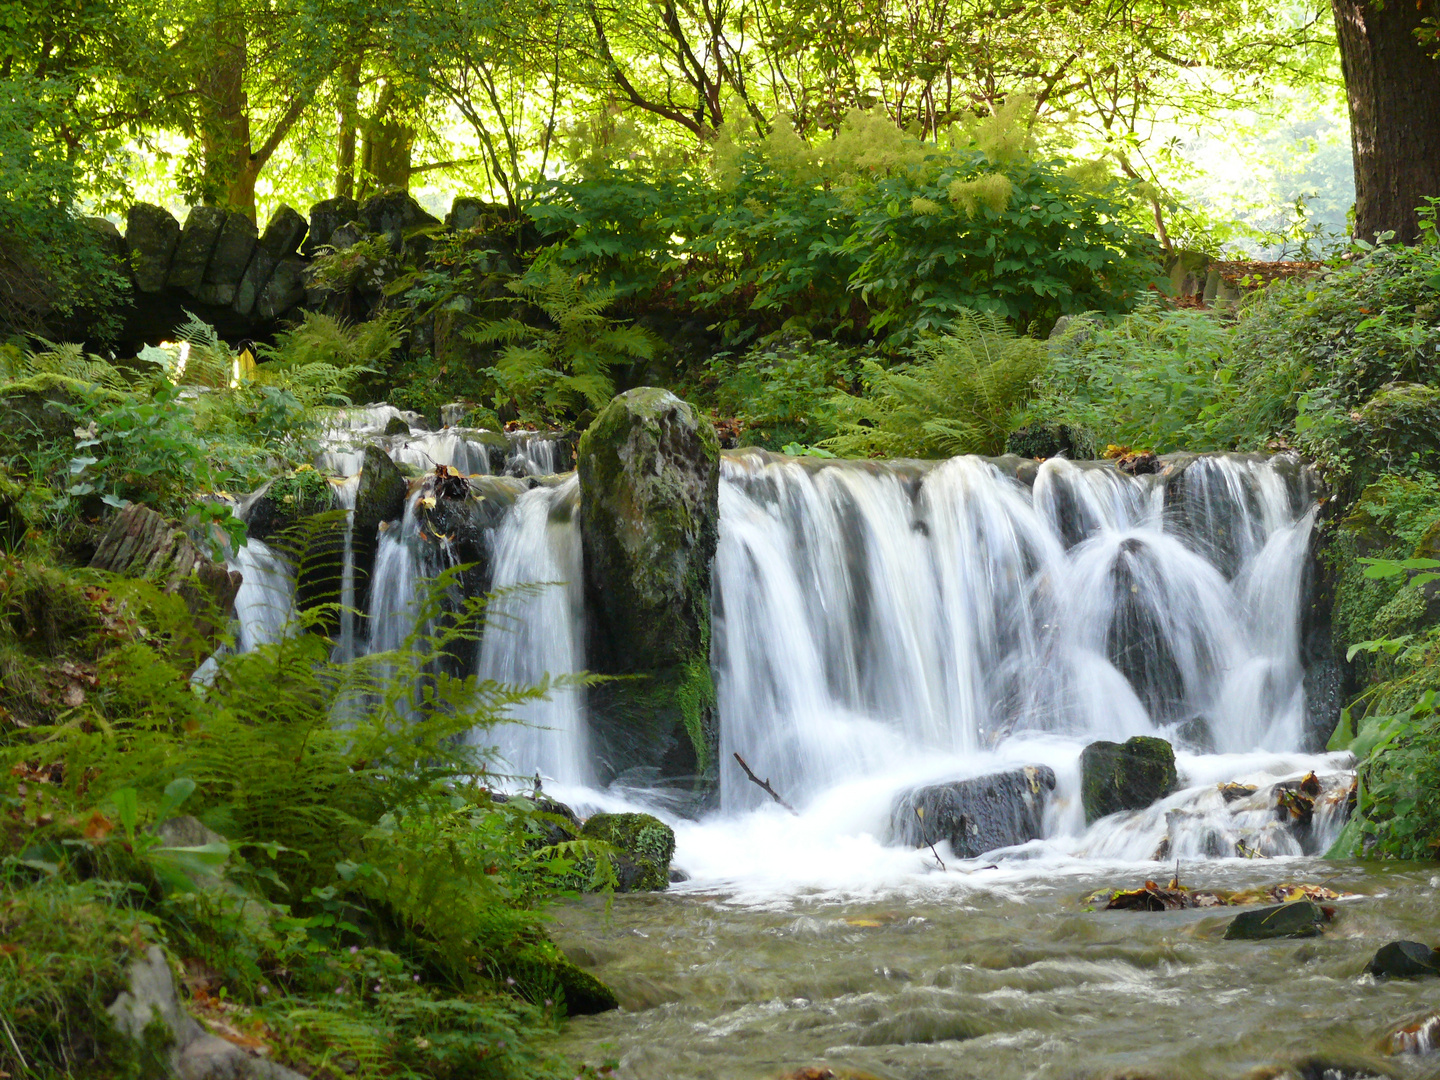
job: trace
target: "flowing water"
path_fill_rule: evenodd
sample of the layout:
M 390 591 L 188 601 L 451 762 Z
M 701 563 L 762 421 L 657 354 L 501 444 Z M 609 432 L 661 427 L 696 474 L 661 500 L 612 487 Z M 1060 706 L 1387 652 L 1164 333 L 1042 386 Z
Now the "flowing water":
M 1306 702 L 1302 619 L 1317 491 L 1306 469 L 1284 458 L 1200 457 L 1157 475 L 1129 477 L 1104 464 L 959 458 L 944 462 L 820 462 L 749 451 L 724 456 L 713 590 L 712 666 L 718 691 L 722 760 L 719 808 L 698 821 L 675 818 L 641 792 L 594 789 L 583 690 L 559 690 L 514 712 L 521 722 L 483 732 L 514 776 L 544 775 L 547 792 L 581 811 L 647 809 L 672 821 L 682 881 L 665 893 L 582 900 L 561 908 L 554 935 L 572 957 L 618 989 L 622 1009 L 568 1024 L 559 1047 L 632 1078 L 766 1077 L 819 1062 L 890 1077 L 1242 1076 L 1255 1067 L 1319 1054 L 1375 1064 L 1384 1032 L 1433 1002 L 1424 984 L 1376 984 L 1359 973 L 1376 947 L 1396 937 L 1429 938 L 1440 880 L 1429 871 L 1318 860 L 1344 823 L 1350 758 L 1316 752 L 1331 721 Z M 479 676 L 518 686 L 584 669 L 579 487 L 573 477 L 531 483 L 486 533 L 489 585 L 500 590 L 473 663 Z M 908 789 L 1031 765 L 1047 766 L 1057 778 L 1039 838 L 974 859 L 890 842 L 890 808 Z M 1187 886 L 1217 888 L 1319 882 L 1348 895 L 1322 939 L 1247 944 L 1221 940 L 1228 914 L 1209 909 L 1155 914 L 1088 910 L 1088 894 L 1179 874 Z M 320 467 L 353 477 L 368 439 L 417 473 L 441 463 L 467 474 L 543 475 L 555 469 L 556 443 L 538 433 L 511 435 L 501 461 L 492 435 L 456 429 L 425 433 L 418 418 L 385 407 L 337 423 Z M 425 530 L 414 485 L 404 517 L 382 530 L 355 649 L 393 647 L 414 627 L 414 592 L 457 556 Z M 1182 789 L 1148 808 L 1086 824 L 1080 798 L 1080 751 L 1090 741 L 1156 733 L 1175 744 Z M 1273 785 L 1316 772 L 1323 788 L 1308 832 L 1277 820 Z M 737 751 L 799 811 L 780 808 L 732 763 Z M 1396 1076 L 1431 1075 L 1422 1057 L 1385 1059 Z M 1228 800 L 1217 785 L 1234 781 L 1256 790 Z M 378 437 L 397 415 L 412 434 Z M 283 631 L 283 624 L 251 627 L 250 641 Z M 245 555 L 269 582 L 266 552 Z

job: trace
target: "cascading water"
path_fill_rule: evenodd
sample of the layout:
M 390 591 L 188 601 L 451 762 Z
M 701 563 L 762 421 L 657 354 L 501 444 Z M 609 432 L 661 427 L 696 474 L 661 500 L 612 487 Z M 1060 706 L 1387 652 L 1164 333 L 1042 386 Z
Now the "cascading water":
M 583 607 L 580 534 L 578 524 L 579 482 L 574 475 L 556 487 L 539 486 L 521 494 L 495 535 L 493 588 L 498 592 L 487 613 L 487 628 L 479 646 L 478 677 L 517 688 L 535 685 L 541 680 L 583 671 Z M 584 785 L 593 778 L 581 689 L 556 688 L 546 700 L 527 701 L 510 712 L 521 723 L 505 724 L 479 734 L 479 739 L 496 744 L 502 768 L 527 778 L 538 771 L 565 785 Z
M 957 458 L 934 466 L 814 465 L 750 455 L 726 458 L 722 482 L 721 537 L 717 560 L 715 651 L 724 756 L 741 750 L 800 799 L 905 756 L 973 754 L 1006 733 L 1044 731 L 1090 739 L 1157 733 L 1198 751 L 1290 750 L 1299 745 L 1305 716 L 1298 639 L 1301 574 L 1312 518 L 1277 471 L 1230 458 L 1204 459 L 1167 489 L 1158 476 L 1128 477 L 1112 469 L 1051 460 L 1040 467 L 1032 489 L 983 458 Z M 1188 542 L 1194 525 L 1167 513 L 1166 499 L 1182 504 L 1194 487 L 1205 494 L 1200 525 L 1242 540 L 1233 581 Z M 727 770 L 721 803 L 753 806 L 764 795 Z M 1222 504 L 1217 477 L 1236 495 Z
M 1248 849 L 1275 855 L 1298 851 L 1265 816 L 1270 784 L 1308 768 L 1339 770 L 1344 762 L 1296 753 L 1307 735 L 1299 614 L 1315 495 L 1307 471 L 1285 458 L 1198 457 L 1158 474 L 1129 476 L 1103 463 L 1023 463 L 966 457 L 940 462 L 841 462 L 787 458 L 751 451 L 725 455 L 720 486 L 720 540 L 714 567 L 712 662 L 720 702 L 721 814 L 680 828 L 679 863 L 702 877 L 737 877 L 726 851 L 752 869 L 765 851 L 800 877 L 826 874 L 793 856 L 798 844 L 816 856 L 860 841 L 874 855 L 897 791 L 1026 764 L 1047 765 L 1059 780 L 1047 813 L 1045 845 L 1066 857 L 1148 859 L 1165 844 L 1185 856 Z M 584 669 L 578 481 L 572 477 L 523 490 L 486 528 L 487 586 L 501 591 L 473 662 L 479 677 L 518 686 Z M 417 600 L 427 581 L 458 559 L 449 539 L 426 527 L 421 488 L 413 482 L 403 518 L 383 525 L 367 586 L 356 586 L 348 531 L 342 585 L 351 606 L 366 597 L 366 619 L 341 618 L 337 657 L 395 648 L 415 631 Z M 642 796 L 594 791 L 584 691 L 564 689 L 512 711 L 522 722 L 479 733 L 517 777 L 541 773 L 579 807 L 619 807 Z M 355 411 L 334 423 L 321 463 L 350 478 L 337 487 L 341 504 L 351 509 L 364 441 L 378 442 L 395 461 L 419 475 L 439 464 L 475 477 L 489 471 L 498 436 L 455 427 L 427 433 L 420 417 L 384 406 Z M 1146 811 L 1085 826 L 1079 800 L 1079 751 L 1088 741 L 1157 733 L 1175 744 L 1188 788 Z M 521 477 L 553 471 L 557 443 L 539 433 L 510 433 L 504 471 Z M 777 829 L 766 796 L 729 763 L 737 750 L 803 813 Z M 1211 776 L 1254 783 L 1256 805 L 1216 803 Z M 283 564 L 261 546 L 249 554 L 267 589 L 285 589 Z M 249 593 L 242 595 L 252 644 L 283 631 L 283 623 L 263 622 Z M 1336 830 L 1342 814 L 1318 814 L 1312 848 Z M 915 851 L 891 848 L 895 867 L 917 868 Z M 411 434 L 381 435 L 398 418 Z

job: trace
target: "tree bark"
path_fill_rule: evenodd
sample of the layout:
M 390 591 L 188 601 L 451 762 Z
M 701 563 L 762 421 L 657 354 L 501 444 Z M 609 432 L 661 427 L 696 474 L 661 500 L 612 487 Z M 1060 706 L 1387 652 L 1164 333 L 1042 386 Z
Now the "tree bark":
M 412 127 L 395 118 L 397 96 L 391 84 L 387 83 L 382 89 L 373 113 L 364 126 L 364 137 L 361 154 L 360 198 L 388 190 L 409 190 L 411 163 L 415 134 Z
M 356 139 L 359 122 L 360 59 L 358 52 L 343 65 L 341 74 L 339 122 L 335 191 L 335 196 L 354 197 L 355 190 Z
M 1356 190 L 1355 237 L 1372 243 L 1378 233 L 1393 231 L 1396 240 L 1409 244 L 1420 238 L 1416 209 L 1426 197 L 1440 196 L 1440 64 L 1414 36 L 1423 18 L 1435 12 L 1435 0 L 1332 0 L 1350 113 Z

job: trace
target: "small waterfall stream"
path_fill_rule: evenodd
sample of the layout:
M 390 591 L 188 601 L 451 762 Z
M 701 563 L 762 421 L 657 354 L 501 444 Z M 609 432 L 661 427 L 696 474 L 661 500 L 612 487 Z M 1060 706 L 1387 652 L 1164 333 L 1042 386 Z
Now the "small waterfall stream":
M 1339 830 L 1346 758 L 1298 753 L 1307 736 L 1300 617 L 1316 491 L 1308 472 L 1293 461 L 1224 455 L 1195 458 L 1166 474 L 1130 476 L 1102 463 L 962 457 L 940 462 L 825 462 L 750 451 L 724 455 L 720 488 L 720 539 L 714 566 L 712 659 L 721 719 L 720 813 L 677 824 L 679 865 L 700 880 L 833 881 L 838 864 L 852 887 L 923 871 L 926 853 L 886 846 L 888 808 L 900 790 L 1031 764 L 1049 766 L 1058 780 L 1046 813 L 1045 836 L 1015 857 L 1144 861 L 1165 850 L 1181 858 L 1300 854 L 1300 844 L 1274 824 L 1270 785 L 1315 769 L 1331 778 L 1317 809 L 1312 849 Z M 437 464 L 474 479 L 507 474 L 500 510 L 484 520 L 484 589 L 498 590 L 471 669 L 482 679 L 517 687 L 584 670 L 584 607 L 576 477 L 544 480 L 558 461 L 555 439 L 536 432 L 425 431 L 421 417 L 383 406 L 338 415 L 316 465 L 337 474 L 337 502 L 352 513 L 364 443 L 378 443 L 413 479 L 402 518 L 382 524 L 368 581 L 357 582 L 351 530 L 347 527 L 340 621 L 336 659 L 399 647 L 416 629 L 417 596 L 434 576 L 462 560 L 451 538 L 427 524 Z M 625 808 L 645 795 L 595 790 L 584 690 L 564 688 L 511 709 L 516 722 L 475 735 L 496 749 L 498 770 L 516 777 L 545 776 L 548 790 L 582 808 Z M 1156 733 L 1176 745 L 1183 789 L 1149 809 L 1085 825 L 1080 803 L 1079 752 L 1089 741 Z M 253 541 L 236 560 L 248 582 L 240 602 L 244 648 L 281 634 L 294 591 L 282 559 Z M 728 762 L 737 750 L 802 810 L 799 818 L 778 819 L 766 796 Z M 1234 779 L 1257 786 L 1252 802 L 1225 803 L 1214 785 Z M 399 418 L 410 433 L 381 434 Z

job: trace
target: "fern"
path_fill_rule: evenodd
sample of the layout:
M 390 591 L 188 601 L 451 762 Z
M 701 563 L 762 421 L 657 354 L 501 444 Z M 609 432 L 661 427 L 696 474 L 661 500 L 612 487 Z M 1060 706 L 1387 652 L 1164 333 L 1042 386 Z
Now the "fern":
M 259 355 L 266 362 L 255 369 L 256 382 L 289 390 L 306 404 L 348 404 L 347 389 L 357 375 L 373 372 L 402 342 L 399 313 L 388 313 L 366 322 L 351 324 L 321 313 L 306 312 L 302 322 L 295 328 L 279 332 L 276 346 L 260 346 Z
M 820 445 L 841 456 L 945 457 L 968 453 L 999 454 L 1020 410 L 1034 395 L 1034 382 L 1046 369 L 1050 358 L 1043 342 L 1015 336 L 999 316 L 965 312 L 955 321 L 950 334 L 921 342 L 912 352 L 913 361 L 888 369 L 871 359 L 863 362 L 864 395 L 838 394 L 830 402 L 838 420 L 838 433 Z
M 503 346 L 490 370 L 497 387 L 496 404 L 512 400 L 524 418 L 546 422 L 587 409 L 600 410 L 615 393 L 610 371 L 613 363 L 652 359 L 658 353 L 658 339 L 640 327 L 623 325 L 604 314 L 614 299 L 613 289 L 589 287 L 553 266 L 536 279 L 529 276 L 509 282 L 506 287 L 543 314 L 542 326 L 512 317 L 486 322 L 466 332 L 466 338 L 479 345 Z
M 97 355 L 85 353 L 79 344 L 54 344 L 42 339 L 45 349 L 39 352 L 22 351 L 18 349 L 0 350 L 0 381 L 20 381 L 43 375 L 56 376 L 98 386 L 111 391 L 124 392 L 133 389 L 137 378 L 135 374 L 122 370 Z

